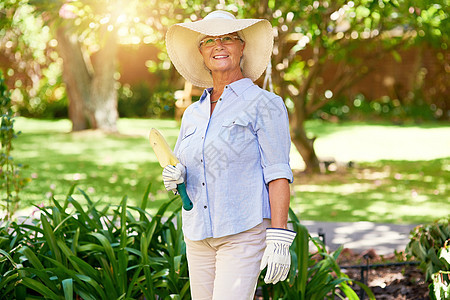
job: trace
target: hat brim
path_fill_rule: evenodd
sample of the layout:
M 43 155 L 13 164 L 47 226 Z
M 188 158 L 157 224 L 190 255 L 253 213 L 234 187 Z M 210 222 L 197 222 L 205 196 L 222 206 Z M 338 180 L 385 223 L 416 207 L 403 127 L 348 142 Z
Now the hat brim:
M 166 35 L 166 45 L 169 57 L 177 70 L 186 80 L 199 87 L 213 87 L 213 82 L 212 77 L 209 71 L 204 66 L 203 58 L 199 51 L 197 42 L 200 35 L 217 36 L 239 31 L 241 32 L 246 44 L 244 49 L 242 63 L 243 75 L 253 81 L 257 80 L 262 74 L 268 65 L 272 53 L 273 43 L 273 33 L 271 24 L 266 19 L 204 19 L 190 23 L 184 23 L 176 24 L 170 27 Z

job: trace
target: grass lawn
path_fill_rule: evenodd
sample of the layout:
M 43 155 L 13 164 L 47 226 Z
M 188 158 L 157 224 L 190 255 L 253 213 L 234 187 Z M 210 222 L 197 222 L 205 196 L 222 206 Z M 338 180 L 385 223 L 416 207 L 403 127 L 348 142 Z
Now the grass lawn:
M 427 124 L 419 126 L 396 126 L 388 124 L 345 123 L 337 124 L 312 121 L 307 123 L 308 133 L 318 136 L 315 149 L 320 157 L 333 157 L 339 162 L 355 161 L 355 167 L 347 170 L 340 169 L 327 175 L 306 176 L 300 172 L 303 166 L 300 155 L 293 149 L 291 157 L 292 166 L 295 170 L 296 179 L 292 187 L 292 207 L 303 219 L 326 221 L 367 221 L 401 223 L 421 223 L 430 221 L 450 214 L 450 127 L 446 124 Z M 63 200 L 71 185 L 75 184 L 89 195 L 92 200 L 118 204 L 126 194 L 132 203 L 139 204 L 149 182 L 152 184 L 148 211 L 154 212 L 159 205 L 171 197 L 163 187 L 160 167 L 148 142 L 149 129 L 154 127 L 161 130 L 170 144 L 174 145 L 178 132 L 178 124 L 172 120 L 120 119 L 118 125 L 120 134 L 106 135 L 97 131 L 70 133 L 71 123 L 67 120 L 54 121 L 17 118 L 14 127 L 23 132 L 14 142 L 13 156 L 16 162 L 29 165 L 23 172 L 32 179 L 21 195 L 21 208 L 48 202 L 51 196 L 58 200 Z M 81 199 L 79 192 L 75 195 Z

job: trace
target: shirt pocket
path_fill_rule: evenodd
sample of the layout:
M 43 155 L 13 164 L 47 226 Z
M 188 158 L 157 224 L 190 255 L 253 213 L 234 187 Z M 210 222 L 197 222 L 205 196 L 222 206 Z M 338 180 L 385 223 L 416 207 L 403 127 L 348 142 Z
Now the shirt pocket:
M 184 153 L 189 146 L 190 143 L 196 131 L 196 127 L 191 127 L 187 129 L 186 129 L 184 134 L 182 138 L 181 139 L 180 144 L 178 148 L 178 151 L 177 156 L 182 157 L 184 157 Z
M 229 162 L 239 162 L 244 161 L 252 157 L 254 150 L 253 148 L 257 145 L 256 141 L 256 137 L 253 131 L 251 123 L 249 119 L 238 117 L 234 117 L 236 118 L 227 119 L 223 122 L 220 134 L 220 138 L 224 144 L 223 146 L 227 154 Z

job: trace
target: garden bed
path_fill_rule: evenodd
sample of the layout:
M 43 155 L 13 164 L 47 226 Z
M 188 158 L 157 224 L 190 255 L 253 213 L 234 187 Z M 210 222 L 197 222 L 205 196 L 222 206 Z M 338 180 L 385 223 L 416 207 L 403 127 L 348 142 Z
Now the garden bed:
M 362 281 L 370 287 L 377 300 L 419 300 L 430 299 L 428 295 L 428 285 L 425 281 L 424 275 L 415 263 L 410 261 L 403 261 L 399 263 L 396 259 L 399 254 L 382 257 L 378 256 L 374 251 L 366 251 L 365 253 L 355 254 L 345 248 L 342 254 L 338 261 L 340 266 L 351 279 Z M 361 293 L 358 286 L 353 287 L 362 300 Z M 372 266 L 366 270 L 367 262 Z M 353 267 L 362 265 L 363 269 Z M 346 268 L 346 266 L 354 266 L 351 268 Z M 403 266 L 398 264 L 404 263 Z

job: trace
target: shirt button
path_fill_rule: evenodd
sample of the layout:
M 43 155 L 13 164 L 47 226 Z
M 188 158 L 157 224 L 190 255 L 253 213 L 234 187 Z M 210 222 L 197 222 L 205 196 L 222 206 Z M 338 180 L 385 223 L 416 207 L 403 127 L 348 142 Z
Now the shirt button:
M 205 186 L 205 183 L 202 183 L 203 186 Z
M 201 159 L 201 162 L 203 162 L 203 159 Z
M 223 100 L 221 99 L 223 98 L 219 98 L 219 101 Z
M 204 209 L 207 209 L 207 206 L 205 204 Z

